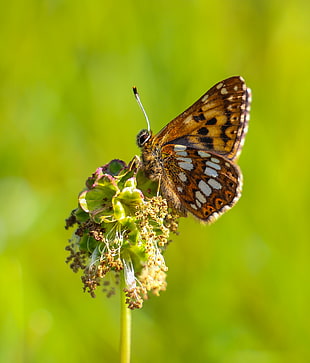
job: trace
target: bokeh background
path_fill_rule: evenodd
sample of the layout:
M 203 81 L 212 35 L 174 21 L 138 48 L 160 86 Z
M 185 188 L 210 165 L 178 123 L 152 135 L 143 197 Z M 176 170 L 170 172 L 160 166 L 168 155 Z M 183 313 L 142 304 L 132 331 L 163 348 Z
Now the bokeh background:
M 165 255 L 168 266 L 168 290 L 159 297 L 151 297 L 141 310 L 133 312 L 133 362 L 174 362 L 255 363 L 310 362 L 310 307 L 309 163 L 310 2 L 299 0 L 254 0 L 228 1 L 181 0 L 133 1 L 14 0 L 1 3 L 0 20 L 0 175 L 1 200 L 0 225 L 0 362 L 117 362 L 119 334 L 119 295 L 107 300 L 100 292 L 95 300 L 84 294 L 79 276 L 74 274 L 64 262 L 67 254 L 64 248 L 72 232 L 64 230 L 64 220 L 76 206 L 78 192 L 83 188 L 85 179 L 99 166 L 116 157 L 128 161 L 139 152 L 135 142 L 136 134 L 146 123 L 133 97 L 131 87 L 137 85 L 155 133 L 217 82 L 232 75 L 242 75 L 252 89 L 253 99 L 250 128 L 240 161 L 245 180 L 243 196 L 238 205 L 211 226 L 204 226 L 190 218 L 182 220 L 179 235 L 169 247 Z

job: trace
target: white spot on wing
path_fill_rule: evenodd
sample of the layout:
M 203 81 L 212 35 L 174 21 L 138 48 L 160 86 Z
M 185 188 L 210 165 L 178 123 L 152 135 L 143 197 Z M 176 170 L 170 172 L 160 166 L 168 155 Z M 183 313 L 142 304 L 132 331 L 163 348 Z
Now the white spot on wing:
M 221 166 L 217 164 L 210 161 L 208 161 L 204 164 L 206 164 L 206 166 L 208 166 L 214 169 L 219 170 L 221 169 Z
M 223 82 L 219 83 L 216 87 L 218 89 L 222 88 L 223 86 Z
M 190 204 L 191 208 L 195 210 L 197 210 L 198 209 L 196 205 L 194 204 Z
M 248 99 L 249 107 L 250 109 L 250 104 L 252 100 L 251 89 L 250 88 L 246 88 Z
M 211 160 L 212 162 L 216 163 L 220 163 L 220 160 L 216 158 L 212 157 Z
M 185 125 L 186 124 L 193 122 L 192 121 L 192 116 L 191 115 L 189 116 L 183 121 Z
M 228 92 L 226 88 L 224 87 L 223 87 L 220 92 L 222 95 L 228 94 Z
M 190 158 L 181 157 L 177 157 L 177 160 L 183 162 L 192 163 L 192 159 Z
M 209 153 L 202 151 L 199 150 L 197 153 L 198 153 L 198 155 L 204 158 L 205 157 L 210 157 L 211 155 Z
M 193 164 L 190 162 L 179 162 L 178 164 L 181 169 L 182 167 L 182 169 L 190 171 L 191 170 L 194 168 Z
M 184 145 L 174 145 L 174 151 L 179 152 L 177 151 L 182 151 L 186 150 L 186 146 Z
M 183 182 L 186 182 L 187 181 L 187 177 L 185 173 L 184 172 L 180 172 L 178 175 L 180 180 Z
M 218 173 L 213 169 L 209 167 L 206 167 L 204 173 L 206 175 L 213 177 L 217 177 L 218 175 Z
M 207 202 L 206 201 L 206 198 L 204 196 L 200 191 L 196 191 L 195 194 L 196 199 L 200 202 L 203 203 Z
M 211 188 L 202 180 L 200 180 L 200 182 L 198 184 L 199 189 L 207 196 L 210 196 L 212 192 Z
M 177 151 L 176 154 L 178 156 L 182 156 L 180 157 L 184 156 L 188 156 L 188 153 L 185 151 Z
M 208 181 L 208 183 L 212 188 L 217 189 L 221 189 L 222 187 L 222 185 L 214 179 L 210 178 Z
M 202 97 L 202 102 L 206 102 L 207 98 L 208 100 L 209 95 L 207 94 Z
M 183 193 L 183 188 L 181 186 L 177 186 L 177 189 L 179 193 Z

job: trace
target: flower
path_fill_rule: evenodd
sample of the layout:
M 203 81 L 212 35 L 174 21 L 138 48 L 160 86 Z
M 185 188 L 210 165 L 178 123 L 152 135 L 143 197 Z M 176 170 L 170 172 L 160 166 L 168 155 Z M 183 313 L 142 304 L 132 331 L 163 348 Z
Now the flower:
M 150 291 L 159 296 L 159 292 L 166 289 L 166 275 L 167 267 L 164 260 L 163 253 L 168 245 L 170 232 L 176 232 L 178 225 L 178 217 L 169 210 L 166 200 L 157 195 L 158 184 L 145 178 L 139 167 L 140 161 L 136 156 L 128 166 L 122 160 L 113 160 L 109 163 L 97 169 L 86 182 L 86 187 L 78 196 L 78 208 L 74 210 L 66 221 L 66 228 L 75 226 L 76 228 L 66 248 L 70 253 L 66 261 L 74 272 L 82 270 L 83 289 L 95 297 L 95 289 L 101 285 L 108 296 L 115 293 L 115 284 L 119 284 L 120 280 L 124 281 L 124 291 L 126 295 L 126 303 L 130 309 L 141 308 Z

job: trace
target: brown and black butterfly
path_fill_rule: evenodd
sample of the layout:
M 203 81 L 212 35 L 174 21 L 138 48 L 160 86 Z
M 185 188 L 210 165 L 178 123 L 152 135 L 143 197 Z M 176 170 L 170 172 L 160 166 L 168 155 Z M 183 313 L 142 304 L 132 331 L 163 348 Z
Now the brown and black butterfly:
M 203 222 L 211 222 L 233 206 L 240 199 L 242 184 L 242 174 L 239 168 L 235 163 L 241 151 L 248 126 L 249 114 L 251 99 L 251 92 L 242 77 L 236 76 L 219 82 L 203 95 L 199 100 L 169 123 L 157 135 L 152 135 L 150 128 L 141 131 L 137 137 L 137 142 L 142 151 L 142 167 L 146 175 L 152 180 L 159 181 L 162 194 L 167 200 L 169 205 L 182 215 L 186 215 L 188 211 Z M 136 89 L 133 89 L 140 105 L 141 105 Z

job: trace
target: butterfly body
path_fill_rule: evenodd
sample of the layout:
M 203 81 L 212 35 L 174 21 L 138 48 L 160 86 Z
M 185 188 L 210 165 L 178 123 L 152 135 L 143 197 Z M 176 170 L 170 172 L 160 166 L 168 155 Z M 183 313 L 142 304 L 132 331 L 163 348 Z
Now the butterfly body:
M 189 108 L 169 123 L 157 135 L 152 135 L 152 131 L 142 130 L 137 137 L 137 142 L 142 151 L 142 166 L 145 173 L 151 180 L 159 181 L 162 194 L 167 200 L 169 205 L 181 215 L 185 215 L 189 212 L 199 219 L 205 222 L 211 222 L 235 204 L 240 197 L 242 185 L 242 174 L 239 168 L 235 163 L 241 151 L 248 124 L 251 94 L 244 81 L 241 77 L 231 77 L 215 85 Z

